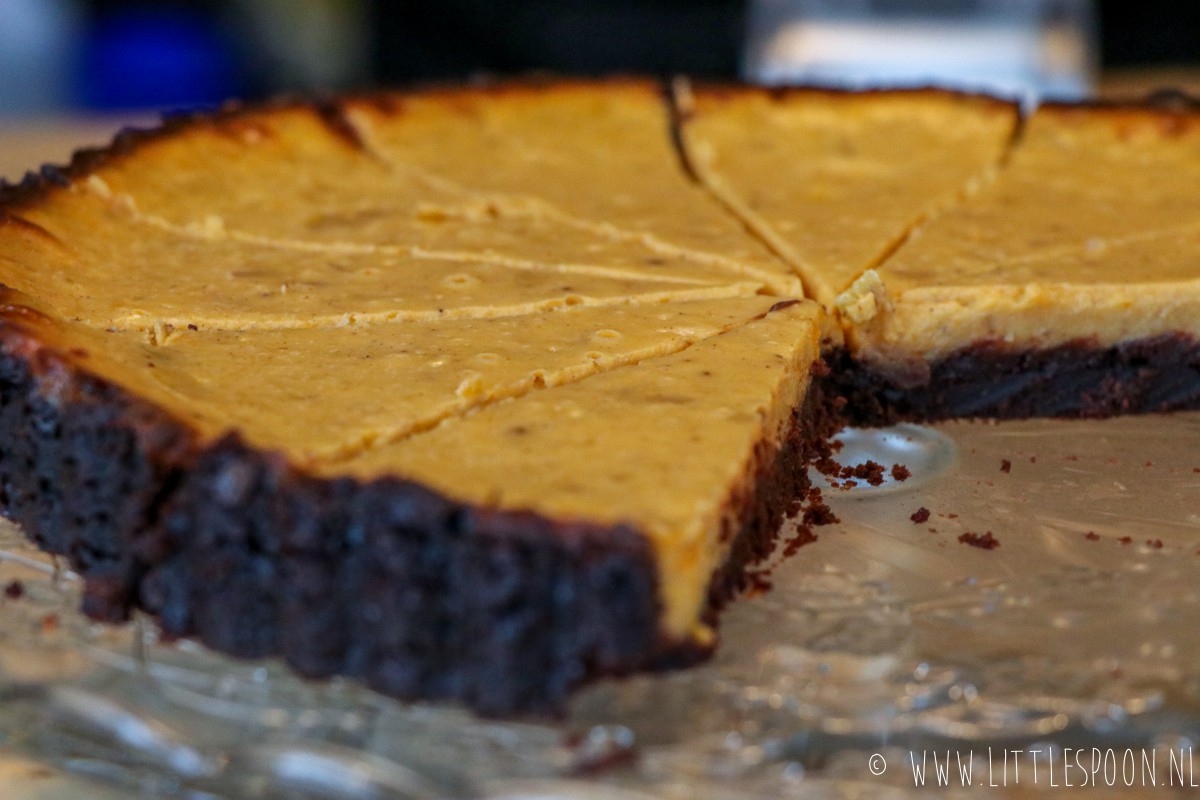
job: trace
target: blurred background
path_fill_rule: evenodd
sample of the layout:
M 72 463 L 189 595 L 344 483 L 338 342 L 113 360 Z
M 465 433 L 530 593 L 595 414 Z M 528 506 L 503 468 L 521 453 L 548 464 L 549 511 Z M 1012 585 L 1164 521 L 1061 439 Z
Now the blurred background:
M 1176 72 L 1188 81 L 1200 66 L 1200 3 L 1193 0 L 841 0 L 299 0 L 0 0 L 0 119 L 152 109 L 182 109 L 215 104 L 229 97 L 257 98 L 283 92 L 315 92 L 461 77 L 482 72 L 503 74 L 543 70 L 565 73 L 674 73 L 775 82 L 793 80 L 842 84 L 938 82 L 1045 96 L 1080 97 L 1094 92 L 1097 79 L 1157 69 L 1165 82 Z

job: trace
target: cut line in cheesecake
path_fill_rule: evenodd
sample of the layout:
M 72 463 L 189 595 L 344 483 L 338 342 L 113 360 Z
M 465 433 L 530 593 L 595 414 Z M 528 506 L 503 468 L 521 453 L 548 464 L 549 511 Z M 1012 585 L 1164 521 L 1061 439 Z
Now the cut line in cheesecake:
M 52 297 L 57 313 L 98 326 L 151 331 L 192 326 L 207 329 L 339 327 L 400 321 L 511 316 L 585 305 L 657 304 L 666 301 L 758 295 L 763 290 L 761 283 L 689 283 L 603 270 L 572 271 L 559 265 L 517 264 L 485 259 L 467 260 L 403 253 L 334 254 L 284 250 L 244 244 L 224 238 L 184 237 L 136 225 L 127 214 L 113 212 L 103 202 L 73 193 L 58 203 L 55 219 L 27 211 L 0 228 L 4 235 L 7 285 L 28 295 Z M 35 225 L 14 222 L 32 216 Z M 132 229 L 136 239 L 120 244 Z
M 801 88 L 751 88 L 692 83 L 688 78 L 676 78 L 668 97 L 680 160 L 714 199 L 801 277 L 808 296 L 833 310 L 838 296 L 865 272 L 889 260 L 917 226 L 956 205 L 988 183 L 1007 158 L 1022 129 L 1018 106 L 994 98 L 928 89 L 863 93 Z

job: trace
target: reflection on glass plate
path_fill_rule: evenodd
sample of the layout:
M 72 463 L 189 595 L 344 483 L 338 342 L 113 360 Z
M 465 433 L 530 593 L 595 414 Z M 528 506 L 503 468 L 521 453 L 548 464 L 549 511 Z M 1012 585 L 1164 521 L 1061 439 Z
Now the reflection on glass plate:
M 1200 414 L 1071 422 L 966 423 L 845 432 L 841 460 L 907 464 L 910 480 L 825 492 L 842 523 L 818 529 L 819 540 L 770 565 L 771 591 L 734 603 L 722 620 L 722 647 L 713 661 L 695 670 L 600 684 L 579 694 L 564 720 L 506 722 L 478 719 L 452 708 L 400 704 L 346 682 L 305 683 L 271 662 L 247 663 L 220 657 L 190 643 L 158 644 L 151 625 L 100 626 L 77 614 L 79 580 L 56 571 L 9 526 L 0 533 L 0 778 L 5 798 L 127 798 L 130 792 L 185 798 L 727 798 L 925 796 L 910 762 L 945 753 L 975 768 L 969 781 L 1006 797 L 1087 780 L 1087 766 L 1062 771 L 1082 747 L 1094 782 L 1122 797 L 1149 782 L 1200 785 L 1189 751 L 1200 732 Z M 1136 774 L 1102 769 L 1108 753 L 1116 766 L 1134 756 Z M 955 787 L 965 780 L 956 766 L 946 779 Z M 1030 769 L 1040 759 L 1037 787 Z

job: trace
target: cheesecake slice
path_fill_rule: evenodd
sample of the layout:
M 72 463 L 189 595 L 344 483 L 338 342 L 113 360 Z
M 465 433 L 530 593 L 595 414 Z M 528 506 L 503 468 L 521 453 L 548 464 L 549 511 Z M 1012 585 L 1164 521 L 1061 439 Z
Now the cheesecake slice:
M 655 253 L 640 264 L 648 272 L 660 271 L 656 259 L 679 259 L 691 264 L 692 274 L 713 268 L 762 281 L 775 295 L 798 296 L 801 290 L 796 274 L 753 237 L 746 236 L 741 223 L 714 203 L 680 166 L 664 101 L 664 87 L 649 81 L 615 80 L 601 93 L 591 84 L 565 81 L 511 84 L 500 90 L 426 92 L 347 103 L 343 112 L 371 153 L 397 171 L 416 171 L 496 200 L 501 207 L 532 203 L 545 214 L 596 236 L 638 242 Z
M 939 416 L 1103 415 L 1197 407 L 1200 389 L 1195 376 L 1200 363 L 1200 261 L 1200 201 L 1190 189 L 1200 181 L 1200 114 L 1193 108 L 1048 105 L 1032 113 L 1005 166 L 986 185 L 954 207 L 918 227 L 894 255 L 848 288 L 835 304 L 846 310 L 847 337 L 864 392 L 893 414 Z
M 305 675 L 354 674 L 395 697 L 451 698 L 491 713 L 555 709 L 578 683 L 596 675 L 690 663 L 713 649 L 713 611 L 742 585 L 744 565 L 769 553 L 783 514 L 808 487 L 803 466 L 828 433 L 821 414 L 800 415 L 817 353 L 820 309 L 812 303 L 785 301 L 744 324 L 673 353 L 478 408 L 418 434 L 297 472 L 268 461 L 235 440 L 216 444 L 189 470 L 162 511 L 161 529 L 136 535 L 136 549 L 157 553 L 139 582 L 139 604 L 157 616 L 168 634 L 191 635 L 221 649 L 249 655 L 277 654 Z
M 477 254 L 450 257 L 395 248 L 337 251 L 302 249 L 224 236 L 194 237 L 142 223 L 120 203 L 97 198 L 76 186 L 47 199 L 43 204 L 0 218 L 6 245 L 0 255 L 5 285 L 53 305 L 59 315 L 101 327 L 135 331 L 220 330 L 329 328 L 353 324 L 398 321 L 428 322 L 510 316 L 574 307 L 619 305 L 754 295 L 763 283 L 722 274 L 673 276 L 585 264 L 509 260 Z M 560 244 L 560 256 L 573 252 L 570 238 Z
M 992 98 L 931 90 L 853 93 L 810 89 L 765 89 L 696 85 L 679 79 L 673 93 L 680 142 L 690 168 L 713 195 L 801 276 L 809 296 L 831 308 L 839 295 L 866 271 L 881 264 L 903 243 L 913 227 L 986 184 L 1005 157 L 1018 124 L 1017 107 Z
M 589 379 L 597 374 L 677 352 L 763 315 L 778 299 L 753 294 L 715 300 L 623 304 L 609 307 L 574 306 L 544 313 L 472 319 L 410 320 L 325 327 L 235 329 L 183 327 L 148 332 L 107 329 L 37 315 L 39 338 L 73 343 L 76 364 L 168 406 L 191 426 L 201 441 L 211 442 L 233 429 L 252 446 L 281 452 L 296 464 L 338 463 L 365 449 L 409 437 L 474 408 L 537 391 Z M 10 305 L 34 308 L 34 299 L 8 291 Z
M 748 514 L 761 514 L 755 536 L 764 541 L 771 537 L 768 506 L 757 507 L 755 496 L 774 481 L 794 485 L 802 475 L 775 475 L 777 460 L 797 461 L 804 431 L 797 417 L 807 390 L 811 365 L 819 357 L 820 307 L 808 302 L 784 301 L 762 310 L 757 318 L 676 352 L 518 399 L 503 401 L 448 420 L 426 433 L 367 451 L 351 460 L 317 470 L 327 476 L 347 472 L 367 481 L 396 471 L 466 503 L 510 510 L 534 509 L 555 519 L 588 521 L 613 526 L 625 524 L 648 535 L 661 573 L 672 577 L 661 585 L 662 620 L 667 637 L 704 643 L 714 639 L 704 619 L 710 577 L 724 565 Z

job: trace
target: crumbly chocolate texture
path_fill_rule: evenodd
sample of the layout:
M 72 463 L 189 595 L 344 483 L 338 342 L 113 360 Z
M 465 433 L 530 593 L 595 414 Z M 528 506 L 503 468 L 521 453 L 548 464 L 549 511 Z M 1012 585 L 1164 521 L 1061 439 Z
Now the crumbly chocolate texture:
M 729 533 L 735 537 L 732 550 L 723 568 L 716 574 L 710 587 L 707 621 L 715 624 L 716 614 L 729 599 L 750 588 L 747 578 L 748 567 L 767 558 L 775 548 L 782 519 L 799 511 L 803 499 L 809 495 L 808 465 L 829 453 L 829 439 L 843 426 L 839 417 L 831 412 L 832 404 L 819 384 L 812 384 L 802 407 L 793 413 L 790 434 L 782 446 L 772 450 L 763 442 L 755 455 L 758 466 L 752 497 L 734 500 L 734 506 L 742 509 L 739 529 Z
M 0 433 L 8 444 L 0 453 L 0 508 L 47 551 L 66 556 L 85 579 L 84 611 L 95 618 L 117 622 L 139 607 L 155 617 L 166 637 L 193 637 L 215 649 L 241 657 L 278 656 L 305 676 L 348 675 L 397 698 L 453 699 L 488 715 L 559 710 L 572 688 L 600 676 L 683 665 L 708 655 L 712 646 L 666 640 L 660 632 L 656 559 L 650 543 L 636 531 L 458 504 L 415 483 L 389 478 L 366 482 L 314 478 L 232 436 L 201 446 L 187 426 L 164 412 L 81 370 L 10 317 L 0 321 Z M 753 490 L 728 499 L 736 520 L 723 534 L 733 541 L 729 563 L 711 582 L 709 619 L 726 599 L 743 588 L 745 565 L 770 553 L 785 510 L 808 489 L 804 466 L 834 428 L 812 399 L 805 414 L 795 414 L 784 446 L 756 450 Z
M 633 530 L 548 520 L 533 514 L 495 512 L 454 503 L 413 483 L 390 478 L 366 483 L 318 480 L 275 465 L 234 439 L 209 450 L 163 505 L 158 526 L 140 535 L 157 539 L 141 551 L 157 551 L 159 557 L 144 565 L 137 604 L 157 617 L 168 636 L 192 636 L 220 651 L 250 657 L 278 655 L 304 676 L 351 675 L 394 697 L 454 699 L 486 713 L 547 712 L 559 707 L 570 689 L 589 678 L 636 669 L 667 644 L 659 640 L 655 561 L 647 541 Z
M 928 383 L 906 388 L 860 364 L 844 351 L 826 356 L 832 365 L 828 380 L 832 390 L 846 399 L 845 412 L 849 424 L 872 425 L 957 418 L 1106 417 L 1122 414 L 1162 412 L 1200 408 L 1200 343 L 1189 335 L 1175 334 L 1130 341 L 1104 348 L 1083 340 L 1041 350 L 1019 351 L 996 341 L 975 344 L 931 365 Z

